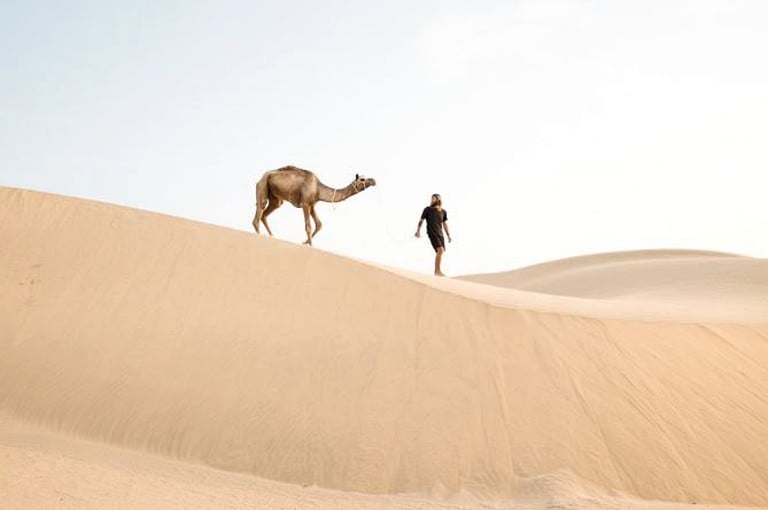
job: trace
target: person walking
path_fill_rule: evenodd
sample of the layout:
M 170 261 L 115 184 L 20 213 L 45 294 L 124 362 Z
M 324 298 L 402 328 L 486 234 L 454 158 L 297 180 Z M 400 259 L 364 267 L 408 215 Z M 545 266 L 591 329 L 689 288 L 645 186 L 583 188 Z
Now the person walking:
M 442 206 L 441 196 L 438 194 L 431 195 L 431 203 L 423 211 L 417 227 L 415 237 L 419 238 L 421 235 L 421 228 L 424 221 L 427 223 L 427 234 L 436 254 L 435 258 L 434 273 L 437 276 L 445 276 L 441 270 L 441 260 L 446 248 L 443 230 L 447 236 L 448 241 L 452 242 L 451 236 L 447 224 L 448 217 L 447 212 Z

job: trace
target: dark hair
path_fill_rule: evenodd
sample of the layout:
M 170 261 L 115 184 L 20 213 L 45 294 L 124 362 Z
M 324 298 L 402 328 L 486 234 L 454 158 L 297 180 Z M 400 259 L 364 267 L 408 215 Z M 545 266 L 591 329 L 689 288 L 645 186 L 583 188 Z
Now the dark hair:
M 435 200 L 435 205 L 441 206 L 442 204 L 441 198 L 440 194 L 436 193 L 435 192 L 432 196 L 432 199 Z

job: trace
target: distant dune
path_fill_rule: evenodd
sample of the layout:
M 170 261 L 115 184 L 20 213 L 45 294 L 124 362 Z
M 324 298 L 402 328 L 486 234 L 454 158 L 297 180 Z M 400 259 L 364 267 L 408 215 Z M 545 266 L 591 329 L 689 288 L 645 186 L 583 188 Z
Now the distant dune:
M 551 295 L 587 299 L 594 305 L 610 306 L 628 317 L 649 318 L 649 312 L 653 310 L 669 319 L 685 320 L 693 317 L 706 322 L 730 320 L 742 322 L 768 322 L 768 261 L 722 253 L 684 250 L 650 250 L 583 256 L 546 263 L 508 272 L 464 276 L 464 280 L 518 290 Z M 679 313 L 676 317 L 669 314 L 673 309 Z
M 0 497 L 13 508 L 60 505 L 68 507 L 235 507 L 460 508 L 544 507 L 673 508 L 664 502 L 768 506 L 768 260 L 708 252 L 648 251 L 578 257 L 500 274 L 441 279 L 377 266 L 248 233 L 109 204 L 0 187 Z

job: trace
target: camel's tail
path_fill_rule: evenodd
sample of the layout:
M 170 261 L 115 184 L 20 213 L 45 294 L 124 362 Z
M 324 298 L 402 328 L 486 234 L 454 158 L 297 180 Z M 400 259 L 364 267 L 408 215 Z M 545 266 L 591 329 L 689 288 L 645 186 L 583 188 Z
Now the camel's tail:
M 256 206 L 258 207 L 261 205 L 262 210 L 266 205 L 268 194 L 268 179 L 270 174 L 266 173 L 256 184 L 255 192 Z

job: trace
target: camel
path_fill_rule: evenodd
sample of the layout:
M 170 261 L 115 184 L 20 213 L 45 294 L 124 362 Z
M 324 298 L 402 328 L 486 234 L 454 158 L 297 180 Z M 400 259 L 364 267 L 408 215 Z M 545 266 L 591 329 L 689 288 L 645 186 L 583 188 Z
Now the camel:
M 256 212 L 252 223 L 258 235 L 260 231 L 259 224 L 263 223 L 269 235 L 273 235 L 266 218 L 286 200 L 296 207 L 303 209 L 307 239 L 304 244 L 312 245 L 312 240 L 321 228 L 322 224 L 317 215 L 315 208 L 316 202 L 321 201 L 334 203 L 343 201 L 356 194 L 376 184 L 375 179 L 356 175 L 354 181 L 344 188 L 335 189 L 321 183 L 313 172 L 292 166 L 288 166 L 275 170 L 267 171 L 258 182 L 256 186 Z M 315 227 L 312 232 L 310 217 L 314 220 Z

